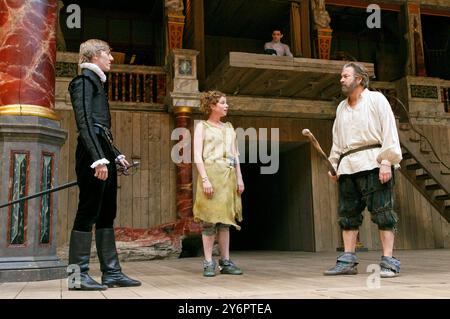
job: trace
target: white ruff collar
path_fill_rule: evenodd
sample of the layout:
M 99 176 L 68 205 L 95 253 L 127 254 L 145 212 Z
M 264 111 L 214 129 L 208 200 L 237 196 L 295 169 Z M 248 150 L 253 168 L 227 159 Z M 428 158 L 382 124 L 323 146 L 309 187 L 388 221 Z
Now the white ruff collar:
M 106 76 L 104 72 L 100 69 L 100 67 L 93 63 L 83 63 L 79 65 L 82 70 L 83 68 L 88 69 L 92 71 L 97 74 L 100 78 L 102 82 L 106 82 Z

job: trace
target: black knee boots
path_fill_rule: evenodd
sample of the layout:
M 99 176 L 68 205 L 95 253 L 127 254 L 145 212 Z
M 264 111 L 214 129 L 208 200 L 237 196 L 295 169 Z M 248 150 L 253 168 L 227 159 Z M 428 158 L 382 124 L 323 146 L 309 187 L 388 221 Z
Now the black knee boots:
M 130 278 L 121 272 L 121 269 L 116 248 L 114 230 L 113 228 L 104 228 L 96 230 L 96 245 L 102 273 L 102 284 L 110 288 L 113 287 L 127 287 L 140 286 L 141 282 Z
M 75 283 L 69 282 L 69 290 L 106 290 L 107 287 L 98 283 L 88 274 L 89 269 L 90 251 L 91 253 L 92 232 L 84 232 L 72 230 L 70 239 L 69 256 L 69 265 L 78 265 L 80 269 L 80 277 L 79 283 L 76 277 Z

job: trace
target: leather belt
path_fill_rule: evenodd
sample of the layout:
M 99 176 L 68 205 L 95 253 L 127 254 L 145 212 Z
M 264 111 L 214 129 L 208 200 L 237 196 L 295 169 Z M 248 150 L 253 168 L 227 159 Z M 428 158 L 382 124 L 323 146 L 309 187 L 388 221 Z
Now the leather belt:
M 369 145 L 360 147 L 352 150 L 350 150 L 342 154 L 341 155 L 338 162 L 337 168 L 339 167 L 340 163 L 344 157 L 345 157 L 351 154 L 362 151 L 370 149 L 379 148 L 383 147 L 382 146 L 381 144 L 372 144 L 374 145 Z
M 113 146 L 113 137 L 111 132 L 109 128 L 105 126 L 98 123 L 94 123 L 95 129 L 97 134 L 99 134 L 104 133 L 104 134 L 111 146 Z

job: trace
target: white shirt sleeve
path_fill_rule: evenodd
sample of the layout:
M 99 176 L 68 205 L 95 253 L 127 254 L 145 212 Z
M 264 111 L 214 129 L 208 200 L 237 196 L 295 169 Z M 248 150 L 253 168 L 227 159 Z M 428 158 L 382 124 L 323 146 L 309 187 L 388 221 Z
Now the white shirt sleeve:
M 285 55 L 291 57 L 293 57 L 293 55 L 290 50 L 290 47 L 287 45 L 285 45 Z
M 107 160 L 108 159 L 103 158 L 102 159 L 95 161 L 90 167 L 94 169 L 96 167 L 100 165 L 107 164 L 111 163 Z
M 335 121 L 332 130 L 333 143 L 332 146 L 330 153 L 329 160 L 336 171 L 337 172 L 339 158 L 342 153 L 342 151 L 339 145 L 338 140 L 338 136 L 336 120 Z
M 121 154 L 120 156 L 119 154 L 115 160 L 117 162 L 121 160 L 121 159 L 125 159 L 125 155 Z
M 382 132 L 382 147 L 378 156 L 377 161 L 382 164 L 389 165 L 396 165 L 400 163 L 402 159 L 402 155 L 395 118 L 390 105 L 387 99 L 381 93 L 376 95 L 376 102 L 379 108 L 379 113 Z

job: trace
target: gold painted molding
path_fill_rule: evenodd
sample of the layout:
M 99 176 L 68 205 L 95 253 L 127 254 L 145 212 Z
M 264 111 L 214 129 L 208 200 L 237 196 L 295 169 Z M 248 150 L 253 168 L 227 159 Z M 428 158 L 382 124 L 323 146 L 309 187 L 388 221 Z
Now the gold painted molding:
M 176 106 L 178 107 L 173 107 L 173 109 L 172 109 L 175 114 L 184 113 L 192 113 L 192 107 L 184 106 Z
M 0 106 L 0 116 L 34 116 L 46 118 L 54 120 L 60 120 L 57 114 L 50 108 L 36 105 L 20 104 L 14 104 L 8 105 Z

